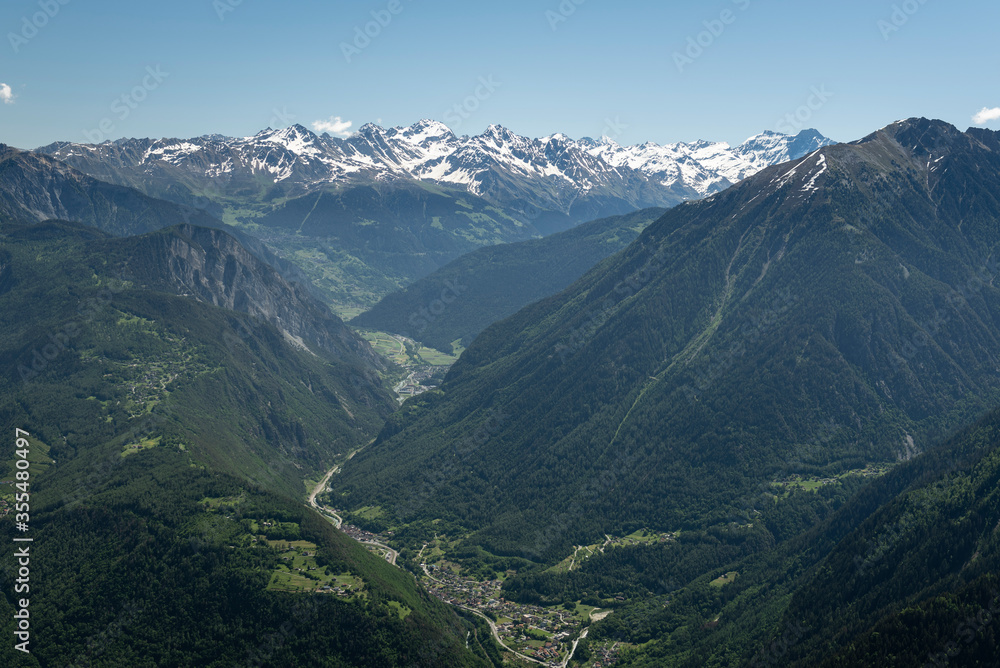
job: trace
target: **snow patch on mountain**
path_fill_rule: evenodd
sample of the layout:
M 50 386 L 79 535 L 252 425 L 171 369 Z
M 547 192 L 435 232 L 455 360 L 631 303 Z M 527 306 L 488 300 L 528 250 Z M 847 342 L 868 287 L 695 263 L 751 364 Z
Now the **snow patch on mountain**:
M 820 167 L 820 170 L 812 176 L 810 180 L 803 189 L 803 192 L 818 191 L 816 184 L 817 179 L 826 172 L 828 168 L 826 156 L 821 154 L 816 166 Z

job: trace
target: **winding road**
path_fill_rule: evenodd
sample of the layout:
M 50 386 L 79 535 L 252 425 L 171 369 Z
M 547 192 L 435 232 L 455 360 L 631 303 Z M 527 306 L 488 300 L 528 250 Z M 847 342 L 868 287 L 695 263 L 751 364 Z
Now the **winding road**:
M 494 621 L 478 610 L 462 605 L 457 606 L 483 618 L 489 624 L 495 641 L 502 647 L 516 656 L 524 660 L 545 666 L 560 666 L 560 668 L 566 668 L 576 651 L 579 641 L 587 636 L 589 628 L 585 628 L 579 638 L 575 640 L 570 651 L 561 664 L 548 663 L 522 654 L 507 646 L 500 637 L 498 630 Z M 320 483 L 314 488 L 309 497 L 309 505 L 313 508 L 339 529 L 343 522 L 342 518 L 331 509 L 318 503 L 315 498 L 326 489 L 331 477 L 340 470 L 340 466 L 335 466 L 326 475 Z M 358 541 L 366 544 L 385 549 L 387 553 L 386 561 L 395 566 L 399 553 L 391 547 L 375 541 Z M 421 566 L 426 576 L 432 581 L 441 583 L 441 581 L 433 577 L 427 568 L 426 564 L 422 563 Z M 425 544 L 419 553 L 422 554 L 427 545 Z
M 589 631 L 589 627 L 585 629 L 578 639 L 575 640 L 570 651 L 560 664 L 556 664 L 539 660 L 522 654 L 506 645 L 501 638 L 494 621 L 478 610 L 462 605 L 455 605 L 474 614 L 475 614 L 486 620 L 490 627 L 495 640 L 503 648 L 521 659 L 541 665 L 548 666 L 560 666 L 560 668 L 565 668 L 574 655 L 580 640 L 587 637 Z M 443 584 L 445 584 L 431 575 L 426 565 L 422 562 L 421 566 L 425 574 L 430 580 Z
M 571 649 L 569 653 L 562 663 L 560 664 L 561 668 L 565 668 L 574 655 L 578 645 L 581 640 L 587 637 L 589 630 L 589 626 L 583 630 L 581 635 L 575 640 Z
M 336 466 L 328 472 L 324 478 L 314 489 L 310 495 L 309 500 L 309 505 L 316 510 L 333 524 L 336 528 L 340 529 L 343 523 L 342 519 L 334 510 L 320 504 L 316 500 L 317 496 L 326 490 L 331 477 L 340 470 L 340 466 Z M 398 552 L 389 546 L 375 541 L 358 541 L 364 544 L 378 547 L 387 550 L 386 560 L 395 567 L 398 556 Z
M 527 656 L 526 656 L 507 646 L 500 637 L 495 623 L 489 617 L 477 610 L 463 605 L 455 605 L 461 608 L 479 616 L 486 620 L 490 627 L 495 641 L 502 647 L 516 656 L 522 659 L 542 665 L 552 665 Z M 425 563 L 422 563 L 421 566 L 425 574 L 430 580 L 443 584 L 445 584 L 431 575 Z
M 343 523 L 342 518 L 331 509 L 321 505 L 316 501 L 316 497 L 326 489 L 331 477 L 340 470 L 340 466 L 336 466 L 328 472 L 324 478 L 313 490 L 309 498 L 309 505 L 334 524 L 335 527 L 339 529 Z
M 576 546 L 574 553 L 571 559 L 571 562 L 569 566 L 568 571 L 572 571 L 575 564 L 576 557 L 579 552 L 584 547 L 580 546 Z

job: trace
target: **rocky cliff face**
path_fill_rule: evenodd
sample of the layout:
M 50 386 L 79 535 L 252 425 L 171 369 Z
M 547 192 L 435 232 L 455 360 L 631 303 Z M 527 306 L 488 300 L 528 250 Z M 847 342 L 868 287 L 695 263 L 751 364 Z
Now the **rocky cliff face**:
M 53 158 L 0 145 L 0 215 L 14 221 L 32 223 L 50 220 L 62 220 L 85 223 L 117 236 L 139 234 L 184 222 L 199 225 L 218 226 L 222 224 L 203 212 L 166 201 L 154 199 L 130 188 L 109 184 L 86 175 Z
M 290 283 L 225 231 L 182 225 L 161 232 L 134 238 L 132 258 L 123 269 L 123 276 L 143 284 L 188 296 L 213 305 L 247 314 L 273 325 L 295 346 L 349 363 L 354 362 L 372 369 L 384 369 L 384 363 L 371 349 L 301 285 Z

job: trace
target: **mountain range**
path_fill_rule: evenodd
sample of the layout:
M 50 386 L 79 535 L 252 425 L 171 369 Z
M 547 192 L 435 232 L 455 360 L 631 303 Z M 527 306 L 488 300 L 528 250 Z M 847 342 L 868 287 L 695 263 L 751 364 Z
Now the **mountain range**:
M 319 190 L 361 183 L 419 180 L 458 187 L 531 220 L 544 213 L 560 212 L 576 222 L 653 206 L 668 207 L 720 191 L 770 165 L 794 159 L 833 142 L 811 129 L 793 136 L 767 131 L 734 148 L 724 143 L 702 141 L 661 145 L 652 143 L 623 147 L 610 138 L 573 140 L 561 133 L 537 139 L 526 138 L 498 125 L 491 125 L 482 135 L 458 137 L 443 123 L 424 119 L 408 128 L 385 128 L 369 123 L 348 139 L 316 134 L 299 125 L 277 130 L 267 129 L 251 137 L 235 138 L 211 135 L 188 139 L 126 139 L 95 145 L 60 142 L 37 149 L 89 174 L 168 198 L 168 192 L 155 192 L 157 181 L 189 182 L 192 191 L 217 189 L 228 194 L 267 181 L 285 198 L 294 198 Z
M 139 190 L 149 196 L 200 209 L 230 225 L 260 238 L 281 256 L 300 265 L 339 315 L 350 318 L 374 305 L 380 299 L 478 247 L 542 237 L 588 221 L 650 207 L 668 207 L 718 191 L 768 165 L 799 157 L 831 141 L 811 129 L 794 137 L 766 132 L 733 149 L 723 142 L 622 147 L 610 139 L 576 141 L 560 134 L 538 139 L 522 137 L 501 126 L 490 126 L 482 135 L 457 137 L 442 123 L 425 120 L 406 128 L 383 128 L 369 123 L 348 139 L 313 133 L 299 125 L 240 138 L 211 135 L 188 139 L 126 139 L 95 145 L 61 142 L 37 149 L 97 179 Z

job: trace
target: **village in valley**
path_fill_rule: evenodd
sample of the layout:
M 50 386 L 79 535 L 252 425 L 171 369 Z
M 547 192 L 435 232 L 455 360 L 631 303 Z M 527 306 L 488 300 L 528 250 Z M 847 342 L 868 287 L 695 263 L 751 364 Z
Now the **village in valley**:
M 590 624 L 613 614 L 613 607 L 626 602 L 622 596 L 605 601 L 611 607 L 599 608 L 578 602 L 573 606 L 540 606 L 507 600 L 502 589 L 503 579 L 481 580 L 464 575 L 461 565 L 447 560 L 448 541 L 436 536 L 432 544 L 425 544 L 414 559 L 396 563 L 401 554 L 391 546 L 394 540 L 393 531 L 387 530 L 377 533 L 349 523 L 343 519 L 346 513 L 316 501 L 315 493 L 311 503 L 339 529 L 391 564 L 411 569 L 432 595 L 449 604 L 474 613 L 488 620 L 495 638 L 515 663 L 565 667 L 573 657 L 581 639 L 587 638 Z M 437 385 L 455 359 L 403 337 L 377 332 L 363 332 L 364 336 L 378 352 L 396 365 L 395 392 L 400 403 Z M 624 537 L 605 536 L 605 540 L 592 545 L 575 547 L 573 553 L 548 570 L 555 572 L 573 571 L 588 559 L 609 549 L 676 540 L 677 533 L 657 533 L 641 530 Z M 589 658 L 580 665 L 590 668 L 604 668 L 615 665 L 628 645 L 611 640 L 601 641 L 589 639 Z M 378 508 L 366 508 L 351 513 L 352 517 L 370 520 L 379 516 Z M 333 591 L 342 595 L 356 595 L 353 587 L 343 586 Z M 317 492 L 325 489 L 325 481 L 317 487 Z
M 428 581 L 426 585 L 431 594 L 452 605 L 480 612 L 494 621 L 497 632 L 504 645 L 522 654 L 546 662 L 559 663 L 572 645 L 572 641 L 579 633 L 582 620 L 573 613 L 563 609 L 520 604 L 504 600 L 501 590 L 502 580 L 494 580 L 482 582 L 458 576 L 448 565 L 422 565 Z
M 488 619 L 497 639 L 503 647 L 521 659 L 549 666 L 566 666 L 578 640 L 587 636 L 590 624 L 613 614 L 613 609 L 604 609 L 577 603 L 572 611 L 564 606 L 545 607 L 511 601 L 503 597 L 503 579 L 480 580 L 463 576 L 461 566 L 448 560 L 440 549 L 442 542 L 435 538 L 434 545 L 425 544 L 416 557 L 425 587 L 432 595 L 449 604 L 478 614 Z M 642 530 L 625 537 L 605 536 L 604 542 L 588 546 L 577 546 L 572 555 L 549 570 L 566 571 L 575 569 L 590 557 L 616 547 L 672 541 L 677 538 L 677 533 L 655 533 Z M 348 524 L 341 524 L 342 531 L 392 563 L 399 554 L 386 544 L 392 540 L 391 532 L 376 534 Z M 583 664 L 589 668 L 605 668 L 616 664 L 626 645 L 613 641 L 591 642 L 589 659 Z M 620 596 L 614 603 L 622 603 Z
M 394 365 L 395 371 L 391 374 L 394 391 L 399 403 L 428 391 L 440 385 L 444 377 L 461 352 L 461 348 L 456 346 L 455 355 L 449 355 L 425 346 L 404 336 L 379 332 L 360 332 L 378 353 Z

